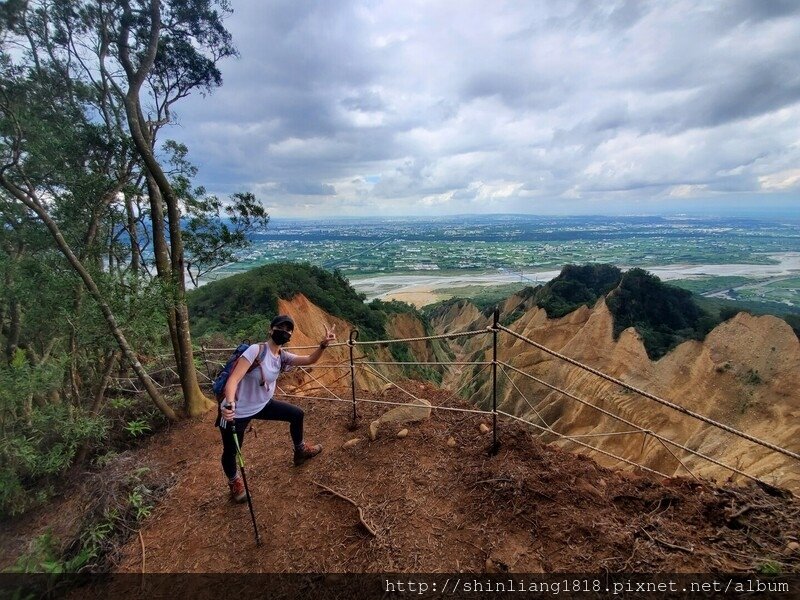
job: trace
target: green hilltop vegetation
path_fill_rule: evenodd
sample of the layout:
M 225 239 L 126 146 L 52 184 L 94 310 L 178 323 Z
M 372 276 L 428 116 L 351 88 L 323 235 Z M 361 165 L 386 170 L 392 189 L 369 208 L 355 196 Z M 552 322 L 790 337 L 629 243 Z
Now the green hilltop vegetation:
M 558 277 L 541 286 L 527 287 L 517 293 L 518 297 L 545 310 L 549 318 L 563 317 L 581 306 L 592 306 L 603 296 L 613 317 L 615 339 L 628 327 L 634 327 L 641 336 L 650 359 L 658 359 L 685 340 L 701 340 L 718 324 L 734 316 L 742 310 L 749 311 L 750 307 L 741 307 L 730 301 L 709 301 L 685 289 L 664 283 L 657 277 L 640 268 L 634 268 L 624 273 L 618 268 L 609 264 L 591 264 L 583 266 L 569 265 L 564 267 Z M 431 316 L 463 298 L 454 298 L 426 308 L 426 315 Z M 800 318 L 796 315 L 784 315 L 779 311 L 768 311 L 785 319 L 794 329 L 796 333 L 800 332 Z M 500 299 L 487 298 L 477 305 L 488 315 Z M 507 325 L 523 314 L 518 310 L 509 315 L 501 316 L 501 322 Z
M 198 338 L 220 335 L 229 344 L 245 339 L 255 340 L 264 338 L 271 319 L 277 313 L 278 299 L 289 300 L 301 292 L 312 302 L 330 314 L 343 319 L 357 327 L 360 341 L 383 339 L 390 337 L 386 330 L 387 320 L 391 314 L 411 313 L 422 322 L 427 332 L 432 333 L 427 318 L 411 305 L 396 301 L 387 302 L 376 300 L 367 303 L 365 295 L 355 291 L 345 277 L 338 271 L 331 272 L 306 263 L 283 262 L 270 264 L 210 283 L 188 294 L 193 334 Z M 408 377 L 441 381 L 441 372 L 436 369 L 410 365 L 402 369 Z M 407 362 L 416 360 L 407 343 L 389 344 L 389 349 L 396 362 Z M 443 356 L 445 351 L 437 340 L 433 345 L 434 352 Z M 340 336 L 346 337 L 348 332 L 340 332 Z
M 195 336 L 221 334 L 230 340 L 263 338 L 273 316 L 278 313 L 278 299 L 291 300 L 297 293 L 302 293 L 312 302 L 330 314 L 348 321 L 358 328 L 361 340 L 380 339 L 386 335 L 385 326 L 389 315 L 400 312 L 412 312 L 423 318 L 412 306 L 398 302 L 384 302 L 376 300 L 366 304 L 366 296 L 355 291 L 344 276 L 338 271 L 331 272 L 306 263 L 281 262 L 269 264 L 207 284 L 187 294 L 192 322 L 192 331 Z
M 330 314 L 343 319 L 358 328 L 360 342 L 391 337 L 386 330 L 387 319 L 393 314 L 410 313 L 421 321 L 427 333 L 432 333 L 428 319 L 413 306 L 402 302 L 373 300 L 367 304 L 365 295 L 356 291 L 338 270 L 331 272 L 307 263 L 282 262 L 270 264 L 207 284 L 189 293 L 187 297 L 192 321 L 192 332 L 197 339 L 221 336 L 226 343 L 234 344 L 242 340 L 258 340 L 264 338 L 271 319 L 277 313 L 278 299 L 290 300 L 299 293 Z M 443 369 L 416 365 L 400 367 L 407 377 L 441 382 Z M 409 345 L 405 343 L 392 343 L 388 348 L 394 360 L 402 363 L 416 360 Z M 441 360 L 448 359 L 447 350 L 437 339 L 431 344 L 435 355 Z M 339 332 L 339 336 L 346 339 L 348 332 Z M 368 354 L 373 351 L 368 347 L 364 349 Z
M 279 298 L 290 299 L 299 292 L 329 313 L 346 320 L 359 328 L 362 340 L 386 338 L 386 319 L 392 314 L 408 311 L 421 320 L 430 332 L 428 317 L 462 299 L 455 298 L 428 307 L 422 312 L 403 302 L 366 301 L 365 295 L 355 291 L 345 277 L 338 271 L 330 272 L 310 264 L 285 262 L 271 264 L 210 283 L 190 293 L 188 297 L 193 334 L 200 337 L 221 334 L 227 341 L 262 338 L 272 317 L 276 312 Z M 557 277 L 544 285 L 524 288 L 515 294 L 527 303 L 545 309 L 549 318 L 563 317 L 581 306 L 592 306 L 603 296 L 613 317 L 615 338 L 627 327 L 634 327 L 640 334 L 650 359 L 658 359 L 685 340 L 703 340 L 709 331 L 741 310 L 749 310 L 729 301 L 710 301 L 683 288 L 668 284 L 643 269 L 635 268 L 625 272 L 610 264 L 566 265 Z M 489 315 L 495 306 L 506 298 L 486 293 L 470 300 Z M 389 347 L 398 360 L 411 360 L 408 350 L 398 343 Z M 800 317 L 777 313 L 793 326 L 796 332 L 800 330 Z M 501 322 L 507 325 L 523 314 L 520 310 L 501 316 Z

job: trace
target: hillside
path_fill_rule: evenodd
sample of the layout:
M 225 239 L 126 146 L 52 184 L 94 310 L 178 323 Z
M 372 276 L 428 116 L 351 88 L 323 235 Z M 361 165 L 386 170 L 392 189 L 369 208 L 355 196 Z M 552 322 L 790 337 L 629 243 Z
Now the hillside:
M 549 319 L 544 309 L 530 308 L 509 326 L 512 330 L 601 371 L 695 411 L 796 452 L 800 451 L 800 398 L 795 391 L 800 387 L 800 341 L 785 321 L 770 316 L 756 317 L 743 313 L 715 327 L 703 341 L 685 341 L 657 361 L 650 360 L 639 333 L 631 327 L 614 336 L 614 320 L 605 299 L 600 299 L 591 309 L 584 306 L 559 319 Z M 585 400 L 690 447 L 795 491 L 800 490 L 800 469 L 796 462 L 682 415 L 545 354 L 519 340 L 501 335 L 497 358 Z M 564 435 L 593 435 L 631 428 L 514 372 L 508 377 L 500 375 L 498 407 L 541 424 L 541 419 Z M 594 446 L 668 474 L 687 473 L 681 464 L 656 439 L 622 435 L 592 439 Z M 433 319 L 436 330 L 476 329 L 491 322 L 484 314 L 472 321 L 474 311 L 465 305 L 462 311 L 449 311 Z M 460 356 L 472 360 L 490 360 L 491 352 L 484 339 L 470 339 L 460 344 Z M 730 472 L 689 456 L 683 462 L 694 472 L 708 477 L 727 478 Z M 468 395 L 472 402 L 484 405 L 491 392 L 491 383 L 486 372 L 479 374 Z M 463 384 L 474 372 L 445 377 L 452 388 Z M 602 464 L 616 465 L 614 460 L 597 455 Z M 579 452 L 589 452 L 566 441 L 567 447 Z M 543 434 L 545 440 L 552 440 L 551 434 Z
M 490 456 L 492 416 L 434 409 L 429 419 L 414 424 L 385 426 L 376 441 L 369 441 L 369 422 L 413 396 L 438 406 L 466 410 L 487 406 L 488 380 L 479 378 L 467 402 L 454 394 L 473 370 L 454 365 L 445 372 L 442 387 L 406 378 L 409 369 L 387 364 L 356 368 L 357 398 L 390 404 L 358 403 L 358 426 L 351 428 L 348 346 L 329 348 L 323 364 L 283 376 L 279 390 L 305 410 L 307 439 L 325 444 L 324 453 L 301 468 L 292 468 L 285 424 L 257 423 L 243 450 L 264 546 L 255 548 L 246 506 L 230 505 L 218 461 L 220 440 L 211 415 L 179 424 L 111 460 L 104 470 L 66 489 L 57 503 L 10 524 L 0 535 L 4 567 L 11 565 L 29 541 L 53 526 L 67 553 L 87 530 L 86 507 L 112 507 L 132 465 L 159 502 L 141 526 L 141 537 L 122 534 L 121 544 L 107 544 L 99 567 L 119 572 L 215 572 L 222 556 L 228 572 L 732 572 L 800 572 L 800 507 L 795 497 L 770 487 L 728 482 L 718 468 L 684 460 L 696 475 L 716 478 L 722 485 L 689 477 L 655 441 L 639 435 L 592 439 L 593 444 L 677 477 L 658 477 L 584 450 L 502 416 L 498 418 L 499 453 Z M 553 320 L 525 294 L 509 298 L 503 308 L 520 314 L 510 325 L 512 329 L 629 382 L 797 451 L 800 348 L 792 330 L 780 319 L 741 314 L 712 330 L 704 341 L 685 342 L 657 361 L 651 361 L 636 331 L 626 328 L 615 340 L 613 319 L 604 299 Z M 796 465 L 765 451 L 748 449 L 702 426 L 688 425 L 670 413 L 573 370 L 517 340 L 501 336 L 498 359 L 553 382 L 659 432 L 735 464 L 796 493 L 800 479 Z M 615 431 L 605 417 L 518 379 L 514 388 L 501 376 L 499 408 L 520 416 L 534 417 L 519 393 L 525 394 L 554 429 L 575 435 Z M 275 302 L 274 311 L 294 314 L 297 325 L 293 346 L 315 345 L 325 326 L 335 325 L 341 340 L 353 325 L 347 319 L 332 315 L 298 291 Z M 446 348 L 417 340 L 405 345 L 410 355 L 424 362 L 490 358 L 484 336 L 451 340 Z M 488 318 L 467 301 L 448 305 L 432 321 L 433 330 L 485 330 Z M 386 336 L 422 337 L 432 332 L 412 311 L 399 309 L 386 317 Z M 355 356 L 393 361 L 392 344 L 356 347 Z M 359 505 L 374 536 L 361 525 L 355 506 L 321 487 L 325 486 Z M 738 392 L 749 392 L 744 406 Z
M 634 327 L 641 336 L 649 357 L 656 360 L 687 339 L 702 340 L 713 327 L 736 313 L 730 314 L 728 306 L 723 312 L 716 304 L 713 311 L 706 311 L 697 300 L 703 300 L 686 290 L 663 282 L 657 277 L 638 267 L 625 272 L 611 264 L 588 264 L 584 265 L 566 265 L 557 277 L 541 286 L 525 288 L 503 301 L 488 303 L 474 302 L 484 315 L 489 315 L 496 305 L 501 308 L 501 323 L 506 325 L 521 317 L 529 309 L 535 307 L 542 308 L 550 319 L 563 317 L 582 307 L 592 307 L 600 297 L 605 299 L 613 319 L 613 329 L 615 340 L 627 327 Z M 425 308 L 424 314 L 445 324 L 448 320 L 443 316 L 452 306 L 463 303 L 464 299 L 455 299 Z
M 363 404 L 358 430 L 349 430 L 349 405 L 304 399 L 309 437 L 326 445 L 322 455 L 300 468 L 292 467 L 283 424 L 258 423 L 245 448 L 249 482 L 264 546 L 256 548 L 247 505 L 231 505 L 218 466 L 218 435 L 209 417 L 180 424 L 133 454 L 119 459 L 150 468 L 153 479 L 170 482 L 156 511 L 145 521 L 140 533 L 113 554 L 113 571 L 124 573 L 157 572 L 431 572 L 667 572 L 800 571 L 800 556 L 792 545 L 800 524 L 797 500 L 772 496 L 757 487 L 717 488 L 682 477 L 663 481 L 648 475 L 609 470 L 589 459 L 537 441 L 526 426 L 500 420 L 501 450 L 492 458 L 486 453 L 492 434 L 479 432 L 478 424 L 492 421 L 461 413 L 435 411 L 429 420 L 412 425 L 402 440 L 391 427 L 375 442 L 366 441 L 368 422 L 386 408 Z M 437 405 L 466 406 L 436 387 L 411 384 L 415 393 Z M 356 507 L 324 490 L 317 482 L 355 501 L 375 536 L 361 526 Z M 403 394 L 395 389 L 383 395 L 362 397 L 404 401 Z M 15 535 L 36 533 L 30 530 L 4 532 L 4 545 Z M 362 438 L 354 448 L 343 448 L 344 441 Z

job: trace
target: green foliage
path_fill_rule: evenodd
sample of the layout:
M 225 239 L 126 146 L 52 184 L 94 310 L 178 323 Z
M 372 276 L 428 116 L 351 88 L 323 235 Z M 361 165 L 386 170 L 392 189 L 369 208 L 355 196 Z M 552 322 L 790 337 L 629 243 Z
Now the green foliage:
M 108 422 L 104 418 L 90 415 L 69 405 L 45 402 L 48 393 L 59 386 L 63 375 L 63 368 L 56 362 L 35 366 L 30 365 L 22 352 L 17 350 L 9 366 L 0 366 L 0 468 L 0 516 L 16 514 L 43 500 L 45 496 L 31 493 L 31 489 L 46 489 L 45 484 L 62 473 L 70 466 L 78 448 L 82 443 L 99 441 L 107 434 Z
M 756 570 L 759 574 L 768 575 L 778 575 L 782 573 L 781 566 L 779 563 L 772 560 L 767 560 L 760 564 L 759 564 Z
M 51 530 L 33 539 L 28 548 L 7 571 L 19 573 L 74 573 L 89 569 L 98 570 L 111 550 L 128 535 L 134 526 L 150 515 L 154 506 L 154 500 L 157 490 L 146 484 L 143 476 L 148 472 L 149 468 L 139 468 L 123 479 L 111 481 L 107 489 L 102 490 L 96 500 L 94 509 L 89 510 L 78 534 L 73 540 L 63 543 L 56 539 Z
M 18 557 L 14 565 L 7 570 L 7 572 L 18 573 L 43 573 L 56 574 L 76 572 L 88 562 L 90 557 L 88 552 L 80 553 L 68 560 L 63 559 L 63 552 L 58 541 L 49 529 L 44 533 L 33 539 L 27 551 Z
M 143 435 L 151 430 L 150 426 L 147 423 L 145 419 L 141 418 L 129 421 L 125 426 L 124 429 L 131 437 L 135 437 Z
M 152 513 L 153 505 L 149 503 L 148 498 L 149 490 L 143 484 L 139 484 L 128 494 L 128 502 L 134 511 L 136 521 L 140 521 L 147 517 Z
M 318 267 L 301 263 L 274 263 L 210 283 L 188 294 L 188 299 L 194 335 L 201 336 L 219 332 L 233 339 L 263 339 L 270 321 L 277 311 L 278 299 L 291 299 L 300 292 L 320 308 L 353 324 L 360 329 L 361 339 L 378 339 L 385 334 L 385 326 L 387 311 L 398 309 L 399 303 L 364 304 L 365 296 L 356 292 L 338 270 L 332 273 Z
M 606 298 L 606 302 L 614 319 L 614 335 L 618 336 L 627 327 L 635 327 L 641 336 L 648 354 L 652 358 L 659 358 L 682 341 L 689 339 L 702 339 L 716 322 L 697 305 L 689 291 L 662 283 L 658 277 L 638 268 L 629 270 L 624 276 L 618 287 Z
M 622 279 L 622 271 L 616 267 L 606 264 L 591 264 L 583 266 L 568 265 L 563 268 L 559 276 L 538 289 L 533 295 L 538 306 L 546 310 L 548 317 L 555 318 L 568 314 L 582 305 L 591 306 L 601 297 L 617 287 Z
M 540 288 L 531 289 L 529 293 L 539 307 L 544 308 L 550 318 L 561 317 L 583 305 L 591 306 L 602 296 L 606 295 L 606 303 L 614 319 L 614 334 L 616 338 L 626 328 L 633 327 L 639 332 L 649 356 L 655 360 L 683 341 L 690 339 L 703 339 L 708 332 L 719 323 L 719 319 L 699 306 L 692 293 L 684 289 L 662 283 L 660 279 L 639 268 L 632 269 L 625 273 L 613 265 L 594 264 L 582 266 L 566 265 L 559 276 Z M 517 315 L 513 313 L 507 317 L 510 322 Z

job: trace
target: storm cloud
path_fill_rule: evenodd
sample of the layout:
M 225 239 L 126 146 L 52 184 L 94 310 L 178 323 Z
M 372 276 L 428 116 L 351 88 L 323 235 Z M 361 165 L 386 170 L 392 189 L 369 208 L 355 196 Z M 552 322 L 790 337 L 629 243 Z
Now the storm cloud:
M 188 144 L 191 158 L 200 169 L 198 183 L 219 194 L 253 190 L 275 216 L 438 214 L 489 212 L 561 213 L 619 211 L 654 211 L 666 206 L 708 203 L 732 197 L 756 204 L 775 199 L 790 203 L 800 190 L 800 3 L 774 0 L 546 2 L 418 1 L 381 0 L 310 3 L 263 0 L 233 0 L 234 14 L 227 22 L 242 57 L 222 63 L 224 85 L 208 97 L 190 97 L 179 109 L 179 123 L 168 135 Z

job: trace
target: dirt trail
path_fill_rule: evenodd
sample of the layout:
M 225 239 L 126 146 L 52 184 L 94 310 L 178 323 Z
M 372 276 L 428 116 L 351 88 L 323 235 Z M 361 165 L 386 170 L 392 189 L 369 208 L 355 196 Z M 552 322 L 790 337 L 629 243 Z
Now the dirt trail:
M 386 426 L 376 442 L 368 442 L 368 422 L 390 407 L 361 404 L 359 429 L 349 431 L 350 404 L 317 400 L 299 400 L 306 413 L 306 438 L 326 445 L 324 453 L 301 467 L 293 467 L 287 425 L 280 423 L 256 423 L 244 446 L 248 475 L 264 546 L 256 548 L 247 505 L 231 504 L 219 464 L 219 432 L 212 425 L 213 415 L 184 423 L 153 437 L 127 459 L 130 464 L 149 464 L 163 481 L 172 483 L 159 506 L 143 524 L 140 538 L 135 532 L 115 556 L 114 572 L 141 573 L 145 546 L 145 572 L 506 572 L 677 572 L 758 571 L 767 565 L 785 572 L 800 572 L 800 555 L 795 548 L 800 527 L 800 504 L 794 498 L 771 495 L 759 488 L 717 488 L 682 477 L 661 481 L 649 476 L 603 468 L 590 459 L 539 443 L 524 425 L 501 420 L 498 431 L 502 445 L 497 456 L 487 455 L 492 433 L 480 433 L 479 423 L 491 424 L 491 419 L 468 413 L 435 410 L 429 421 L 410 425 L 408 437 L 396 438 L 397 427 Z M 466 407 L 447 392 L 412 381 L 402 385 L 435 405 Z M 47 519 L 42 512 L 34 523 L 20 523 L 3 538 L 4 548 L 24 534 L 35 535 Z M 363 510 L 365 521 L 376 531 L 374 538 L 360 525 L 356 507 L 318 487 L 316 481 L 355 501 Z M 381 398 L 402 403 L 409 397 L 395 387 Z M 50 522 L 63 521 L 65 513 L 51 509 Z M 353 448 L 342 449 L 343 442 L 358 437 L 363 440 Z
M 248 474 L 264 545 L 256 549 L 247 506 L 230 504 L 218 463 L 218 434 L 207 418 L 175 429 L 143 450 L 143 459 L 157 461 L 178 478 L 154 516 L 142 528 L 147 572 L 377 572 L 485 571 L 493 568 L 517 572 L 584 571 L 727 571 L 756 568 L 771 561 L 790 571 L 800 570 L 800 555 L 786 548 L 800 529 L 800 508 L 795 500 L 770 496 L 759 488 L 719 489 L 680 477 L 662 482 L 638 474 L 615 472 L 598 466 L 590 459 L 537 443 L 523 426 L 500 421 L 501 451 L 493 458 L 486 453 L 492 434 L 481 434 L 477 415 L 436 410 L 429 421 L 409 426 L 409 436 L 400 440 L 390 428 L 376 442 L 367 441 L 367 423 L 386 407 L 362 404 L 360 429 L 349 432 L 350 405 L 311 400 L 300 402 L 306 411 L 307 438 L 325 444 L 324 453 L 300 468 L 293 467 L 285 424 L 257 423 L 244 445 Z M 116 571 L 141 572 L 143 553 L 136 537 L 123 548 Z M 437 404 L 455 405 L 447 392 L 408 382 L 417 394 Z M 334 489 L 363 507 L 365 519 L 378 534 L 373 538 L 360 524 L 355 506 L 322 490 L 315 481 Z M 365 440 L 353 448 L 343 450 L 342 443 L 357 436 Z M 407 397 L 395 388 L 386 399 L 403 402 Z M 446 445 L 452 435 L 456 447 Z

